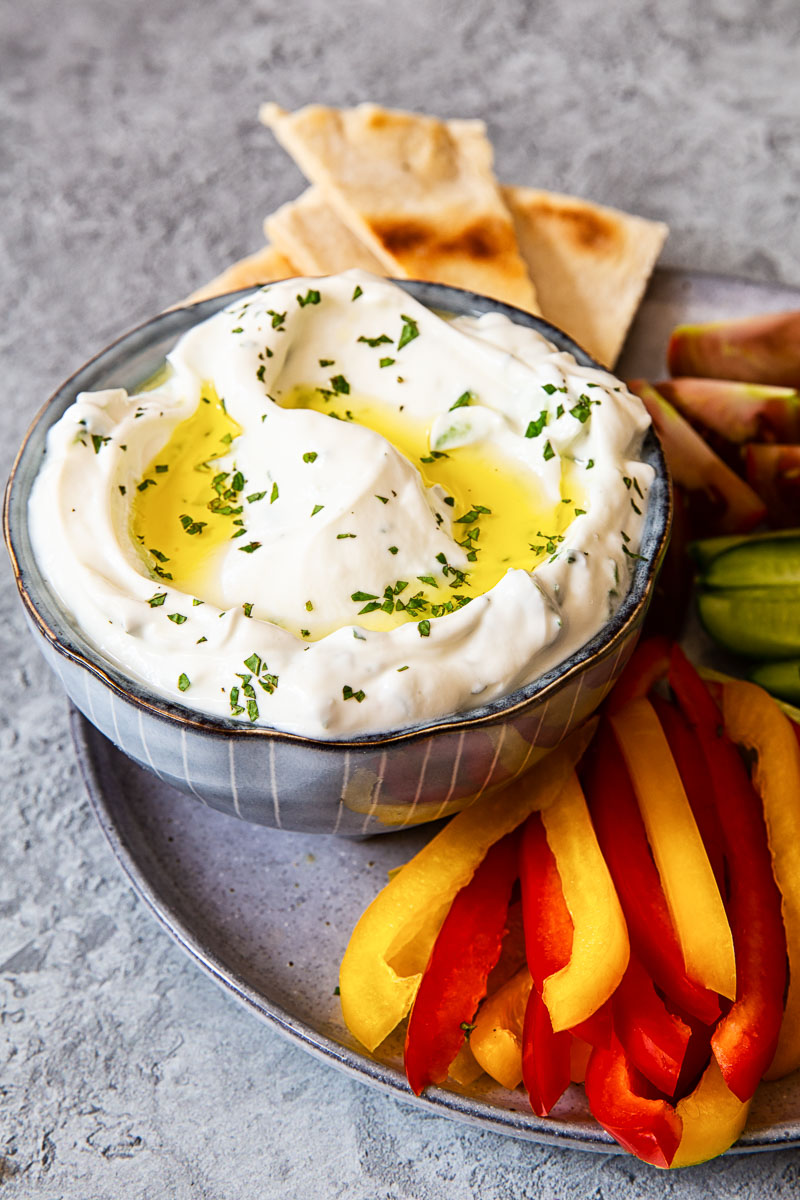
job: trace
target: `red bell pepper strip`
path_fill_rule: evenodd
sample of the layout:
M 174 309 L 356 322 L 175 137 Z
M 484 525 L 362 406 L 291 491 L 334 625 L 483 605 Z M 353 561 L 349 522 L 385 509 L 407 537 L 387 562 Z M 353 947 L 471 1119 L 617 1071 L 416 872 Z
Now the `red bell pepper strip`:
M 654 1089 L 634 1068 L 619 1041 L 615 1038 L 610 1049 L 594 1048 L 586 1069 L 585 1088 L 590 1110 L 595 1118 L 624 1148 L 651 1165 L 664 1168 L 669 1166 L 678 1148 L 682 1132 L 682 1123 L 673 1106 L 665 1100 L 653 1095 Z
M 541 1117 L 547 1116 L 571 1082 L 571 1047 L 574 1039 L 569 1031 L 554 1032 L 549 1012 L 540 992 L 532 986 L 527 1004 L 523 1028 L 522 1070 L 523 1080 L 533 1111 Z
M 603 720 L 581 771 L 582 780 L 598 840 L 612 876 L 628 926 L 631 948 L 661 991 L 705 1023 L 713 1023 L 721 1014 L 717 995 L 695 983 L 686 975 L 682 952 L 669 913 L 657 869 L 650 852 L 643 822 L 625 765 L 609 725 Z
M 632 1064 L 653 1084 L 668 1096 L 675 1094 L 691 1033 L 691 1028 L 677 1016 L 670 1012 L 658 994 L 649 975 L 635 955 L 631 955 L 625 975 L 612 998 L 614 1031 Z
M 780 893 L 774 880 L 761 804 L 737 749 L 724 732 L 723 717 L 704 684 L 679 647 L 673 648 L 669 680 L 686 718 L 697 733 L 711 777 L 713 794 L 722 832 L 730 887 L 729 910 L 737 963 L 736 1000 L 712 1035 L 712 1048 L 727 1087 L 742 1102 L 750 1098 L 774 1056 L 782 1019 L 786 973 L 786 946 L 782 921 Z
M 466 1026 L 470 1024 L 486 989 L 487 977 L 499 958 L 511 891 L 517 875 L 517 836 L 513 832 L 493 845 L 468 884 L 457 893 L 438 935 L 417 993 L 409 1020 L 405 1046 L 405 1067 L 410 1086 L 417 1096 L 428 1083 L 440 1083 L 446 1079 L 449 1067 L 464 1042 Z
M 523 1080 L 535 1113 L 545 1117 L 570 1084 L 570 1051 L 572 1036 L 567 1030 L 555 1034 L 542 994 L 545 979 L 566 965 L 570 958 L 573 938 L 573 924 L 564 898 L 555 858 L 549 847 L 540 814 L 532 813 L 523 830 L 519 858 L 526 950 L 533 985 L 527 1005 L 523 1030 Z
M 671 643 L 665 636 L 657 635 L 644 639 L 639 642 L 605 703 L 605 710 L 610 713 L 616 713 L 631 700 L 646 697 L 655 683 L 667 676 L 669 670 Z
M 651 699 L 668 741 L 696 822 L 721 895 L 725 898 L 726 890 L 721 828 L 713 799 L 711 781 L 705 759 L 695 732 L 689 726 L 678 709 L 660 697 L 654 695 Z

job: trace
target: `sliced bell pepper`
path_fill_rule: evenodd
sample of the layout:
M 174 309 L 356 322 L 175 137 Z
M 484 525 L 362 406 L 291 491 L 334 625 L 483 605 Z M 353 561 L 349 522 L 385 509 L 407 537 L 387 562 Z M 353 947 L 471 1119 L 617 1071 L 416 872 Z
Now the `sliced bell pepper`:
M 533 1110 L 545 1117 L 570 1083 L 570 1036 L 565 1030 L 555 1034 L 547 1008 L 542 999 L 542 992 L 546 978 L 568 964 L 572 949 L 574 929 L 564 896 L 555 858 L 549 845 L 540 813 L 534 813 L 527 820 L 520 845 L 519 860 L 526 948 L 529 968 L 533 982 L 527 1004 L 523 1029 L 522 1056 L 523 1079 Z
M 703 753 L 695 733 L 688 725 L 679 710 L 673 704 L 655 695 L 651 701 L 656 711 L 673 755 L 721 895 L 725 898 L 726 888 L 721 831 L 717 814 L 713 801 L 710 778 Z
M 572 943 L 568 962 L 546 976 L 543 983 L 542 994 L 556 1032 L 569 1029 L 589 1020 L 611 996 L 622 978 L 628 963 L 629 943 L 626 924 L 610 873 L 599 846 L 578 777 L 572 773 L 555 803 L 540 814 L 549 847 L 555 859 L 560 884 L 573 927 Z
M 681 1140 L 670 1165 L 674 1168 L 689 1166 L 704 1162 L 724 1152 L 739 1138 L 746 1123 L 751 1101 L 742 1102 L 728 1089 L 716 1061 L 713 1057 L 702 1078 L 692 1093 L 677 1103 L 677 1112 L 682 1124 Z
M 653 1095 L 654 1090 L 635 1070 L 619 1041 L 615 1038 L 610 1049 L 594 1048 L 586 1068 L 585 1088 L 590 1110 L 597 1121 L 626 1149 L 644 1161 L 658 1167 L 669 1167 L 680 1144 L 682 1130 L 681 1121 L 674 1107 L 664 1099 Z
M 499 959 L 511 890 L 517 876 L 517 837 L 512 833 L 493 845 L 469 882 L 455 897 L 435 942 L 412 1007 L 405 1042 L 405 1069 L 410 1086 L 417 1096 L 429 1083 L 442 1083 L 447 1077 L 448 1069 L 465 1040 L 465 1033 L 485 993 L 488 975 Z
M 649 975 L 636 957 L 632 955 L 624 976 L 612 999 L 614 1030 L 630 1061 L 647 1079 L 668 1096 L 673 1096 L 676 1090 L 691 1033 L 689 1026 L 668 1010 L 663 1001 L 658 995 Z
M 492 845 L 523 822 L 531 812 L 552 804 L 593 735 L 595 722 L 586 722 L 529 773 L 506 788 L 456 815 L 381 891 L 357 922 L 340 966 L 340 994 L 344 1019 L 351 1032 L 368 1049 L 373 1051 L 408 1013 L 439 929 L 455 895 L 470 879 Z
M 647 699 L 637 699 L 609 718 L 630 774 L 672 920 L 681 946 L 687 974 L 698 983 L 730 998 L 736 994 L 736 968 L 732 935 L 721 896 L 670 748 L 653 707 Z
M 484 1001 L 476 1017 L 469 1044 L 473 1055 L 484 1071 L 509 1090 L 516 1088 L 522 1080 L 522 1044 L 524 1019 L 532 984 L 529 969 L 525 966 Z
M 461 1086 L 468 1087 L 483 1075 L 484 1069 L 476 1060 L 471 1050 L 469 1042 L 465 1041 L 449 1068 L 448 1077 Z
M 604 720 L 581 768 L 581 774 L 599 844 L 612 875 L 627 923 L 632 948 L 663 993 L 671 997 L 684 1009 L 706 1023 L 713 1023 L 721 1015 L 718 995 L 692 981 L 687 975 L 679 942 L 672 924 L 656 867 L 651 856 L 642 819 L 625 765 L 609 724 Z
M 526 1008 L 523 1031 L 522 1056 L 523 1079 L 533 1111 L 540 1116 L 547 1116 L 571 1082 L 571 1055 L 572 1035 L 567 1031 L 554 1032 L 548 1009 L 537 987 L 532 987 Z
M 723 712 L 726 731 L 734 742 L 756 753 L 753 779 L 763 807 L 774 876 L 781 894 L 781 906 L 789 963 L 789 982 L 784 1014 L 775 1056 L 766 1074 L 767 1079 L 776 1079 L 800 1067 L 800 857 L 800 750 L 793 726 L 768 694 L 753 684 L 737 681 L 723 684 Z
M 726 1084 L 740 1101 L 748 1100 L 773 1059 L 781 1026 L 786 975 L 786 948 L 781 911 L 781 899 L 773 874 L 761 804 L 737 749 L 724 732 L 722 715 L 703 682 L 677 645 L 673 649 L 669 680 L 684 714 L 697 732 L 709 769 L 715 801 L 723 835 L 730 887 L 729 906 L 737 960 L 737 987 L 734 1005 L 719 1023 L 712 1037 L 712 1048 Z
M 608 714 L 617 712 L 633 699 L 647 697 L 655 683 L 667 676 L 670 662 L 671 643 L 665 636 L 657 635 L 643 639 L 639 642 L 614 687 L 605 702 L 604 711 Z

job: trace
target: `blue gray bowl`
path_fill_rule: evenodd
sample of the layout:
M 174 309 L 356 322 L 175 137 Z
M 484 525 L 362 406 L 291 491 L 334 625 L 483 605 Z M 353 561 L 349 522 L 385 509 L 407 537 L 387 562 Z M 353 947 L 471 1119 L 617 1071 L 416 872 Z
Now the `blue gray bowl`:
M 155 373 L 180 335 L 231 301 L 229 294 L 160 315 L 119 339 L 70 378 L 38 414 L 17 457 L 7 488 L 4 511 L 5 536 L 27 618 L 44 655 L 76 707 L 130 758 L 206 805 L 256 824 L 299 831 L 358 837 L 446 817 L 524 773 L 592 713 L 617 679 L 636 643 L 668 540 L 672 506 L 669 478 L 659 444 L 652 431 L 646 438 L 643 455 L 656 471 L 649 497 L 640 558 L 635 565 L 631 589 L 614 617 L 586 645 L 537 680 L 489 705 L 395 731 L 329 742 L 199 714 L 154 695 L 103 659 L 76 629 L 40 571 L 32 553 L 27 524 L 28 498 L 45 451 L 46 434 L 80 392 L 121 386 L 131 391 Z M 435 284 L 403 281 L 399 284 L 423 304 L 440 311 L 474 316 L 493 310 L 537 330 L 584 365 L 597 365 L 565 334 L 536 317 L 475 294 Z

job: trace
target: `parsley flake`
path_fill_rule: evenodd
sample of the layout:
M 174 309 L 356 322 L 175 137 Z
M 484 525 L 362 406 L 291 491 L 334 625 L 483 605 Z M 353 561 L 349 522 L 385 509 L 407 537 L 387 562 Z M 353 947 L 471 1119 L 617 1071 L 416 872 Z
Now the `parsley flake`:
M 349 383 L 343 375 L 340 374 L 330 378 L 330 382 L 334 392 L 340 394 L 350 394 L 350 387 Z
M 419 331 L 417 322 L 404 314 L 401 314 L 403 325 L 397 345 L 398 351 L 419 336 Z
M 270 504 L 274 503 L 279 497 L 279 490 L 277 482 L 274 481 L 270 496 Z
M 396 360 L 390 357 L 382 357 L 379 361 L 379 367 L 384 368 L 390 366 L 394 364 Z
M 428 637 L 430 633 L 430 621 L 426 619 L 418 622 L 418 630 L 421 637 Z
M 350 685 L 344 685 L 342 691 L 344 700 L 354 699 L 360 704 L 366 697 L 365 692 L 361 689 L 354 691 Z
M 251 554 L 256 550 L 263 544 L 257 541 L 251 541 L 248 545 L 239 547 L 239 551 Z
M 168 615 L 168 619 L 178 625 L 182 624 L 186 622 L 188 618 L 184 615 L 179 613 L 172 613 Z
M 531 421 L 528 425 L 524 436 L 527 438 L 533 438 L 539 436 L 547 423 L 548 415 L 547 410 L 541 410 L 539 418 Z
M 311 515 L 312 517 L 324 508 L 324 505 L 319 504 L 315 504 L 312 510 Z
M 362 335 L 358 337 L 357 341 L 360 343 L 364 343 L 373 348 L 374 348 L 382 344 L 391 344 L 394 340 L 385 334 L 382 334 L 376 337 L 370 338 Z
M 356 285 L 352 296 L 350 301 L 355 301 L 363 294 L 363 290 L 360 285 Z
M 179 677 L 177 686 L 181 692 L 187 691 L 191 685 L 191 682 L 188 676 L 183 672 Z
M 153 608 L 159 607 L 163 605 L 167 597 L 167 593 L 161 592 L 153 595 L 147 602 L 150 607 Z
M 318 456 L 317 452 L 305 452 L 302 457 L 304 463 L 312 463 L 316 460 Z
M 544 461 L 548 461 L 555 456 L 555 452 L 552 447 L 550 441 L 548 440 L 545 445 L 544 449 L 543 454 Z
M 321 299 L 319 290 L 309 289 L 304 298 L 299 294 L 295 297 L 300 307 L 304 307 L 310 304 L 315 305 L 319 304 Z

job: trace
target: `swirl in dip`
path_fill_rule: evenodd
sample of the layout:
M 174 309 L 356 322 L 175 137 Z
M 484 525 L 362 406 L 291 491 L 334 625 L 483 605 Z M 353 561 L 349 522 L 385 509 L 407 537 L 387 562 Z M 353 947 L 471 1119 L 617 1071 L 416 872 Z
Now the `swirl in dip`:
M 652 470 L 638 458 L 648 418 L 642 405 L 610 373 L 580 366 L 537 333 L 498 314 L 447 319 L 424 307 L 394 285 L 357 271 L 340 276 L 275 283 L 239 300 L 188 332 L 169 356 L 167 370 L 134 396 L 121 389 L 82 394 L 49 433 L 47 452 L 30 501 L 31 536 L 38 563 L 76 624 L 104 658 L 157 694 L 198 711 L 321 738 L 384 732 L 461 711 L 506 695 L 560 662 L 601 629 L 624 597 L 638 549 Z

